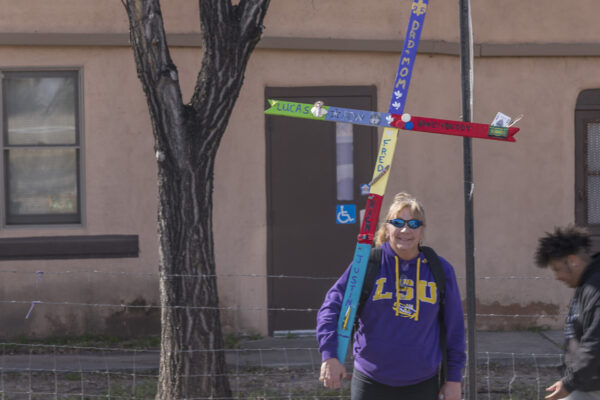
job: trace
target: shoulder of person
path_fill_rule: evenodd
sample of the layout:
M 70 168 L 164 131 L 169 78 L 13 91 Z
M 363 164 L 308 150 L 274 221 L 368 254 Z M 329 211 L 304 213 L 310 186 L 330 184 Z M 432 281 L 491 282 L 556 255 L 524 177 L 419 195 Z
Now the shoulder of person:
M 590 271 L 584 278 L 583 282 L 580 282 L 580 291 L 581 301 L 589 306 L 594 305 L 600 305 L 600 268 L 596 268 L 594 271 Z
M 595 258 L 592 263 L 592 264 L 587 267 L 587 270 L 584 271 L 584 278 L 583 276 L 584 281 L 583 283 L 584 285 L 588 284 L 600 288 L 600 259 Z
M 454 268 L 452 264 L 446 259 L 442 256 L 436 250 L 436 253 L 446 276 L 451 272 L 454 272 Z
M 587 276 L 581 284 L 583 291 L 585 296 L 592 296 L 596 298 L 600 299 L 600 267 L 595 271 L 593 271 L 587 275 Z

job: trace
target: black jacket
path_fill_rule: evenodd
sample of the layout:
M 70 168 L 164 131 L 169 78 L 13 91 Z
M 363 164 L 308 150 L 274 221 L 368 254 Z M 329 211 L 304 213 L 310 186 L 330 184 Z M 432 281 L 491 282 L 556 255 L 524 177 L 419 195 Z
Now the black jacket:
M 565 371 L 562 379 L 565 389 L 571 392 L 575 390 L 584 391 L 591 391 L 600 390 L 600 253 L 596 253 L 584 271 L 575 290 L 570 307 L 565 328 L 566 341 L 565 346 Z

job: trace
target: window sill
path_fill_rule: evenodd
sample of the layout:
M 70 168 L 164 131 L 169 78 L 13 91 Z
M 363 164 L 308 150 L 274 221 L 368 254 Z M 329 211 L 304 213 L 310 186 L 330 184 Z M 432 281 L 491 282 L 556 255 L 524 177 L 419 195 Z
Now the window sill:
M 0 260 L 28 260 L 69 259 L 134 258 L 139 257 L 139 240 L 138 235 L 96 235 L 92 236 L 33 237 L 19 238 L 6 238 L 0 239 Z

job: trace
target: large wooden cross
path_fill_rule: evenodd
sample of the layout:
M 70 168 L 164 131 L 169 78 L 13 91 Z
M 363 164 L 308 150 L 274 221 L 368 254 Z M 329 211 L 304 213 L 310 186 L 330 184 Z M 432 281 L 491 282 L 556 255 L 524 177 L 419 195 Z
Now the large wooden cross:
M 514 136 L 520 129 L 515 127 L 484 124 L 412 116 L 403 112 L 421 32 L 428 5 L 428 0 L 413 0 L 410 17 L 388 112 L 384 113 L 328 106 L 319 101 L 314 104 L 308 104 L 269 99 L 270 108 L 266 109 L 265 114 L 365 125 L 384 128 L 372 180 L 369 184 L 369 191 L 362 223 L 349 275 L 348 282 L 342 303 L 337 332 L 338 341 L 337 356 L 340 362 L 344 363 L 348 346 L 350 341 L 360 295 L 379 217 L 382 202 L 389 175 L 399 129 L 410 131 L 418 131 L 514 142 Z

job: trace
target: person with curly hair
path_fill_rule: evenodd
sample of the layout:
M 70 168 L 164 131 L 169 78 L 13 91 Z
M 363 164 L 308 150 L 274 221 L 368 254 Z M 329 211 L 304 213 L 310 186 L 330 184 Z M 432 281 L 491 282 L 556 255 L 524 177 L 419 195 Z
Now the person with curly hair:
M 571 225 L 565 227 L 560 227 L 540 238 L 535 256 L 535 263 L 542 268 L 551 267 L 556 279 L 575 290 L 571 301 L 565 325 L 565 354 L 562 378 L 546 389 L 550 394 L 545 398 L 552 400 L 564 399 L 573 400 L 600 400 L 600 253 L 590 256 L 590 248 L 591 242 L 589 234 L 584 228 Z

